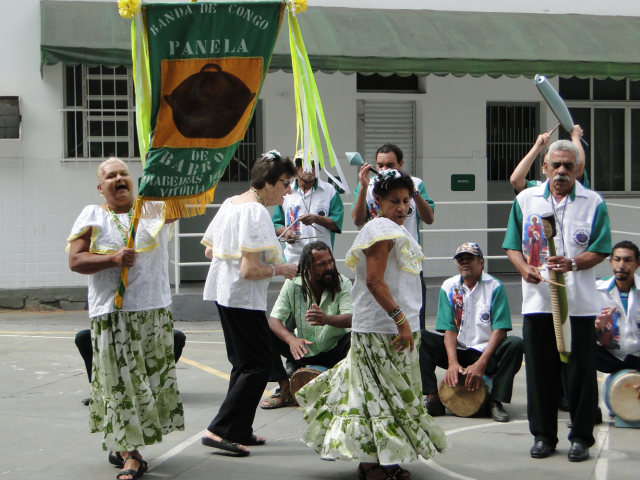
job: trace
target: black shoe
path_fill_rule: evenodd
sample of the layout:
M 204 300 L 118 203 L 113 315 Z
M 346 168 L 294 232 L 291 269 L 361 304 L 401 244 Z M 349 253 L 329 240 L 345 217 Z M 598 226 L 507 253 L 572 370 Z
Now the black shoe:
M 509 422 L 510 418 L 507 412 L 505 411 L 501 402 L 495 401 L 490 399 L 488 405 L 488 412 L 491 417 L 494 421 L 504 423 Z
M 545 458 L 550 457 L 551 453 L 555 451 L 555 447 L 547 444 L 542 441 L 536 441 L 530 451 L 531 458 Z
M 570 462 L 581 462 L 589 459 L 589 451 L 588 447 L 582 444 L 576 442 L 575 444 L 573 442 L 568 454 L 568 458 Z
M 569 412 L 570 409 L 566 399 L 563 394 L 562 396 L 558 397 L 558 409 L 561 411 L 565 412 Z
M 90 400 L 90 398 L 86 398 L 82 400 L 81 399 L 81 403 L 85 405 L 85 406 L 89 406 Z
M 445 415 L 445 408 L 443 404 L 439 402 L 437 402 L 431 401 L 427 399 L 426 404 L 427 413 L 432 417 L 443 416 Z

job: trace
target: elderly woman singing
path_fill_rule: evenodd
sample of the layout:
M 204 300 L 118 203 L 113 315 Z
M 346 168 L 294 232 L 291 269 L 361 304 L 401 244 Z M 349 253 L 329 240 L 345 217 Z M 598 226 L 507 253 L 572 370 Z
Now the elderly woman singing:
M 201 441 L 204 445 L 231 452 L 239 456 L 250 455 L 247 446 L 265 444 L 265 438 L 253 434 L 252 426 L 258 404 L 269 379 L 272 363 L 270 337 L 271 333 L 266 315 L 268 283 L 277 275 L 290 279 L 297 273 L 297 264 L 283 262 L 283 252 L 274 231 L 270 215 L 266 207 L 283 204 L 284 196 L 291 193 L 290 182 L 297 171 L 291 160 L 281 158 L 279 152 L 271 151 L 258 160 L 251 172 L 251 187 L 249 191 L 226 200 L 208 227 L 202 242 L 206 246 L 205 255 L 212 260 L 204 291 L 204 300 L 216 302 L 224 335 L 228 359 L 232 367 L 227 395 Z
M 374 183 L 373 191 L 380 217 L 368 222 L 359 233 L 346 258 L 347 266 L 355 270 L 355 280 L 351 294 L 353 311 L 351 350 L 346 359 L 301 389 L 296 395 L 309 426 L 302 439 L 326 460 L 359 460 L 358 475 L 360 479 L 410 479 L 410 473 L 398 464 L 417 460 L 418 454 L 427 459 L 447 446 L 444 432 L 427 413 L 423 404 L 418 355 L 419 336 L 419 314 L 421 303 L 420 263 L 424 257 L 418 244 L 403 226 L 415 190 L 411 176 L 396 170 L 383 170 Z
M 93 352 L 93 376 L 90 404 L 90 431 L 103 433 L 103 450 L 111 450 L 109 461 L 123 467 L 117 478 L 123 480 L 139 478 L 148 468 L 137 449 L 160 442 L 164 436 L 174 430 L 184 430 L 183 408 L 177 384 L 173 347 L 173 321 L 170 306 L 172 300 L 169 287 L 167 243 L 172 229 L 164 218 L 140 220 L 133 249 L 126 248 L 135 199 L 133 182 L 125 164 L 117 158 L 110 158 L 99 165 L 97 172 L 98 188 L 106 203 L 85 207 L 75 223 L 68 241 L 69 263 L 71 270 L 88 276 L 88 296 Z M 115 310 L 114 301 L 122 269 L 129 266 L 128 283 L 121 310 Z

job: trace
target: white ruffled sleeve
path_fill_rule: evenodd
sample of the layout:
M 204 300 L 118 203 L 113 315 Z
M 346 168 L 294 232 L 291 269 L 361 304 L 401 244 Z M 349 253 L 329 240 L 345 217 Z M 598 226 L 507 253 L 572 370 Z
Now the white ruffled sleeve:
M 91 244 L 93 245 L 98 234 L 100 228 L 102 228 L 103 224 L 101 213 L 99 212 L 100 208 L 98 205 L 89 205 L 84 208 L 79 216 L 74 223 L 70 235 L 67 240 L 66 252 L 70 252 L 70 243 L 79 238 L 86 233 L 89 228 L 92 228 L 92 239 Z
M 421 263 L 424 258 L 421 247 L 411 236 L 403 226 L 400 226 L 388 219 L 384 218 L 378 218 L 369 221 L 359 233 L 354 243 L 346 256 L 346 264 L 350 269 L 354 270 L 358 263 L 365 258 L 363 251 L 379 241 L 392 240 L 394 243 L 393 251 L 402 270 L 415 274 L 419 274 L 421 270 Z
M 263 206 L 257 203 L 247 203 L 239 205 L 232 205 L 229 198 L 225 203 L 207 229 L 201 243 L 211 249 L 214 257 L 224 259 L 240 259 L 243 252 L 264 252 L 266 262 L 272 264 L 283 264 L 282 249 L 275 234 L 275 230 L 268 212 Z

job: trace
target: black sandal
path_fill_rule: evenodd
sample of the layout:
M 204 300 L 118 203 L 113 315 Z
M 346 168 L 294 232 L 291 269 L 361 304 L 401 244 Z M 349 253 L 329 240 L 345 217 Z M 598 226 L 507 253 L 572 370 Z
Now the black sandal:
M 132 459 L 136 460 L 139 464 L 138 470 L 129 469 L 120 471 L 117 475 L 117 480 L 125 480 L 119 477 L 128 475 L 132 477 L 130 480 L 134 480 L 143 476 L 143 474 L 147 471 L 148 467 L 145 461 L 138 457 L 134 456 L 129 456 L 124 459 L 123 466 L 127 461 Z M 116 453 L 119 455 L 119 452 Z
M 381 465 L 377 464 L 371 467 L 367 468 L 363 467 L 362 463 L 360 463 L 357 470 L 357 473 L 359 480 L 367 480 L 367 474 L 374 470 L 381 469 L 387 476 L 380 480 L 397 480 L 397 477 L 394 475 L 390 475 Z M 397 472 L 398 470 L 394 471 Z M 402 479 L 405 480 L 407 479 Z
M 235 456 L 240 457 L 248 456 L 250 452 L 239 448 L 239 443 L 233 442 L 223 438 L 220 442 L 206 437 L 202 437 L 202 443 L 203 445 L 222 450 L 235 454 Z
M 405 469 L 398 465 L 394 465 L 396 466 L 390 466 L 396 468 L 390 473 L 388 472 L 386 467 L 383 467 L 391 477 L 397 480 L 409 480 L 411 479 L 411 475 L 409 471 Z M 406 476 L 402 476 L 405 475 L 406 473 Z
M 120 452 L 116 452 L 110 451 L 108 457 L 109 463 L 113 465 L 118 467 L 123 468 L 124 464 L 124 462 L 120 454 Z
M 256 436 L 257 435 L 252 435 L 250 441 L 249 441 L 243 444 L 247 446 L 260 446 L 265 444 L 266 442 L 266 440 L 258 440 Z

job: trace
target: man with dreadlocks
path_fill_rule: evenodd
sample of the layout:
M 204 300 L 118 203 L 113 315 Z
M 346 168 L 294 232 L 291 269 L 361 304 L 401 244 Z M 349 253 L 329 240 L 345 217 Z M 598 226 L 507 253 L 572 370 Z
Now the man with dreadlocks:
M 286 280 L 271 313 L 269 324 L 271 331 L 272 352 L 274 366 L 271 373 L 270 381 L 277 381 L 280 387 L 273 396 L 263 401 L 260 406 L 264 409 L 271 409 L 297 405 L 290 389 L 289 376 L 283 366 L 281 357 L 285 357 L 289 363 L 294 361 L 301 365 L 318 365 L 331 368 L 345 358 L 350 348 L 350 330 L 353 312 L 350 295 L 352 284 L 348 278 L 338 273 L 334 258 L 328 245 L 320 241 L 305 245 L 301 253 L 297 276 L 291 280 Z M 287 330 L 284 323 L 293 314 L 296 328 L 293 334 Z

